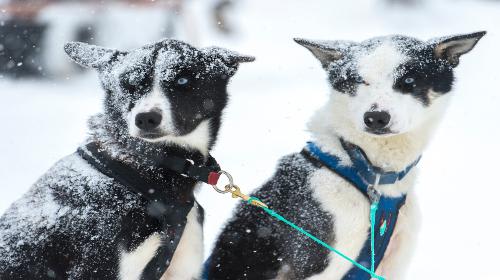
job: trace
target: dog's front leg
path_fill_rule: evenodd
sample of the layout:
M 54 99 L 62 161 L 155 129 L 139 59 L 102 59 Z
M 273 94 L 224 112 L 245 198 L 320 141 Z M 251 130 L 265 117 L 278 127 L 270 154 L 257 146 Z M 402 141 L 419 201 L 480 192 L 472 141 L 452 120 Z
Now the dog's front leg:
M 201 273 L 203 258 L 203 231 L 200 219 L 198 219 L 200 210 L 197 208 L 202 207 L 195 203 L 195 205 L 188 214 L 186 226 L 173 257 L 170 265 L 166 272 L 161 279 L 164 280 L 187 280 L 198 279 Z

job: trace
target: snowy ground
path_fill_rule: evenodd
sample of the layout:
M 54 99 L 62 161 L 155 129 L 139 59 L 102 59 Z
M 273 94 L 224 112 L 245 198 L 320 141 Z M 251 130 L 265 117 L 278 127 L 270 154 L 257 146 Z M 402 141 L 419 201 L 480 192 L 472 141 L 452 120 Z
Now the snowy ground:
M 369 0 L 347 1 L 300 1 L 253 0 L 240 3 L 237 16 L 241 35 L 231 40 L 221 38 L 208 31 L 201 17 L 196 18 L 200 26 L 198 40 L 201 46 L 217 44 L 257 56 L 256 63 L 243 65 L 233 80 L 230 89 L 232 98 L 225 115 L 225 120 L 217 146 L 213 153 L 226 170 L 231 172 L 240 186 L 247 192 L 258 186 L 272 174 L 277 159 L 287 153 L 299 151 L 309 136 L 304 128 L 309 117 L 326 99 L 328 92 L 324 74 L 319 65 L 307 51 L 292 41 L 292 37 L 360 40 L 374 36 L 397 33 L 425 38 L 449 34 L 485 30 L 489 32 L 473 52 L 464 56 L 457 71 L 457 80 L 454 101 L 432 144 L 426 152 L 420 165 L 421 173 L 416 187 L 423 214 L 422 229 L 417 251 L 407 279 L 498 279 L 497 264 L 500 247 L 500 219 L 495 215 L 500 195 L 496 164 L 500 154 L 499 116 L 500 98 L 495 81 L 500 79 L 497 50 L 500 43 L 500 3 L 488 1 L 464 1 L 438 0 L 411 10 L 400 8 L 388 8 Z M 2 129 L 0 140 L 0 212 L 29 188 L 31 184 L 59 158 L 74 151 L 86 135 L 86 118 L 99 110 L 103 94 L 93 73 L 82 75 L 72 75 L 65 80 L 16 82 L 5 78 L 0 79 L 0 93 Z M 205 231 L 207 252 L 224 221 L 228 217 L 236 201 L 227 196 L 217 194 L 208 186 L 203 186 L 197 196 L 206 210 L 207 216 Z M 192 1 L 192 14 L 200 15 L 203 8 Z

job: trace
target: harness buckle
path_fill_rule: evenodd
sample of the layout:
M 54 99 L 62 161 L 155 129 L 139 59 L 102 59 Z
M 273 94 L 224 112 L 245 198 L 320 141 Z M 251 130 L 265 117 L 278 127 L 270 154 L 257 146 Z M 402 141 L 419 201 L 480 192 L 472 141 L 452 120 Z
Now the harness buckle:
M 381 194 L 376 188 L 379 184 L 381 176 L 381 174 L 380 173 L 376 173 L 375 180 L 374 184 L 370 184 L 368 187 L 367 191 L 368 197 L 369 197 L 371 202 L 379 203 L 377 202 L 380 200 Z

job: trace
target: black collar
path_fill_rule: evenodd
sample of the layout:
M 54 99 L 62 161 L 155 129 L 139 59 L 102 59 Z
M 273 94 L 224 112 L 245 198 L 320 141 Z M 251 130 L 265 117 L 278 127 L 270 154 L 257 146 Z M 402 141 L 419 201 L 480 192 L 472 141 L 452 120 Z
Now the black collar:
M 130 165 L 116 159 L 111 156 L 95 142 L 91 142 L 82 147 L 78 148 L 77 153 L 91 165 L 99 171 L 147 200 L 150 206 L 158 205 L 163 207 L 155 207 L 154 211 L 147 211 L 162 224 L 162 234 L 167 235 L 170 242 L 163 242 L 153 259 L 148 263 L 141 276 L 142 280 L 160 279 L 167 269 L 182 235 L 187 221 L 187 216 L 195 204 L 193 189 L 196 182 L 200 181 L 211 184 L 217 184 L 220 168 L 215 159 L 209 155 L 206 165 L 195 165 L 193 160 L 183 158 L 178 156 L 170 155 L 161 160 L 154 167 L 156 171 L 161 173 L 163 179 L 158 179 L 143 173 Z M 182 183 L 173 190 L 174 186 L 166 186 L 171 178 L 177 178 Z

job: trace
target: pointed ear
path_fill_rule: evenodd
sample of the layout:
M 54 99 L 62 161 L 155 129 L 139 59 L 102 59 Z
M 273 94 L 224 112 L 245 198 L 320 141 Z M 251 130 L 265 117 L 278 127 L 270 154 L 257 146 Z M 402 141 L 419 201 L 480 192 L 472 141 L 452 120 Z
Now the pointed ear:
M 64 49 L 68 56 L 74 61 L 78 64 L 84 67 L 89 68 L 98 68 L 110 62 L 113 58 L 120 54 L 126 54 L 115 50 L 79 42 L 70 42 L 64 45 Z
M 255 58 L 256 57 L 247 55 L 235 53 L 234 55 L 229 56 L 229 61 L 231 61 L 233 63 L 240 63 L 251 62 L 255 61 Z
M 460 56 L 472 50 L 477 43 L 487 32 L 483 31 L 469 34 L 440 38 L 433 40 L 434 45 L 434 53 L 437 58 L 443 59 L 447 60 L 454 68 L 458 65 Z
M 308 49 L 322 64 L 323 68 L 327 69 L 330 63 L 340 59 L 344 56 L 345 48 L 339 45 L 338 46 L 338 42 L 330 41 L 316 41 L 305 39 L 298 38 L 294 38 L 294 41 Z
M 237 66 L 241 63 L 248 62 L 253 62 L 255 59 L 255 57 L 246 55 L 243 55 L 233 51 L 224 48 L 216 47 L 211 47 L 201 50 L 204 52 L 209 55 L 211 55 L 222 60 L 226 65 L 231 66 Z

